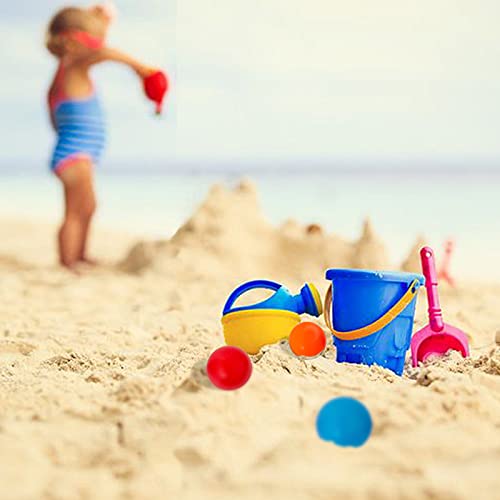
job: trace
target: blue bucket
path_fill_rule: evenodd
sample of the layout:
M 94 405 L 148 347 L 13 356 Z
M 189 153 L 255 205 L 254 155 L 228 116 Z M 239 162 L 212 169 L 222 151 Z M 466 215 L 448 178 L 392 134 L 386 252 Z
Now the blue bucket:
M 339 269 L 329 269 L 326 273 L 326 278 L 332 282 L 325 300 L 325 320 L 332 331 L 337 353 L 337 362 L 359 363 L 369 365 L 376 364 L 389 369 L 400 376 L 403 371 L 406 351 L 409 349 L 413 325 L 417 291 L 424 283 L 423 275 L 400 272 L 381 272 L 365 270 Z

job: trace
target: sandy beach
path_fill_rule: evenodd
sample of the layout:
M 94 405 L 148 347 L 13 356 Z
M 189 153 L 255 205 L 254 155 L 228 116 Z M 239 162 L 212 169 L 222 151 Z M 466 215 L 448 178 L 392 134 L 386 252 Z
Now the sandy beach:
M 402 378 L 379 367 L 336 363 L 332 345 L 323 356 L 311 361 L 297 360 L 278 345 L 266 347 L 254 358 L 254 373 L 249 383 L 239 391 L 223 392 L 211 387 L 204 372 L 206 358 L 223 343 L 220 319 L 222 305 L 233 288 L 246 279 L 267 278 L 281 282 L 295 292 L 306 281 L 315 281 L 323 295 L 328 285 L 323 272 L 330 267 L 401 269 L 402 262 L 389 262 L 387 249 L 368 220 L 357 241 L 312 231 L 291 220 L 279 228 L 272 226 L 260 210 L 257 189 L 248 181 L 233 189 L 215 185 L 201 205 L 170 240 L 151 242 L 99 229 L 93 236 L 94 253 L 105 265 L 75 277 L 55 266 L 54 228 L 27 221 L 1 220 L 0 267 L 0 500 L 272 499 L 500 499 L 500 340 L 500 284 L 483 285 L 461 282 L 453 289 L 444 284 L 439 288 L 446 321 L 468 332 L 472 356 L 465 360 L 455 353 L 415 369 L 408 363 Z M 341 394 L 361 399 L 371 411 L 374 431 L 366 445 L 358 449 L 343 449 L 318 439 L 314 424 L 317 412 L 326 401 Z M 427 323 L 425 294 L 422 290 L 417 305 L 415 331 Z M 418 265 L 414 248 L 403 266 L 410 271 Z

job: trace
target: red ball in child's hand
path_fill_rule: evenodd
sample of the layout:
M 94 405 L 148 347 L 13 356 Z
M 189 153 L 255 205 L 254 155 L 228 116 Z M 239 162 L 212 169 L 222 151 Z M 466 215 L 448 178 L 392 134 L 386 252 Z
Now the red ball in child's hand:
M 294 327 L 289 337 L 289 344 L 292 351 L 296 356 L 313 357 L 320 355 L 326 347 L 326 337 L 322 329 L 316 324 L 312 322 L 303 322 Z
M 250 378 L 252 373 L 252 363 L 247 353 L 238 347 L 230 346 L 225 346 L 218 349 L 211 354 L 207 362 L 206 369 L 208 377 L 212 384 L 222 390 L 234 390 L 239 388 L 246 384 Z
M 144 90 L 148 98 L 156 103 L 156 113 L 160 114 L 162 110 L 163 100 L 168 90 L 169 86 L 169 82 L 167 76 L 164 72 L 158 70 L 147 76 L 143 80 Z

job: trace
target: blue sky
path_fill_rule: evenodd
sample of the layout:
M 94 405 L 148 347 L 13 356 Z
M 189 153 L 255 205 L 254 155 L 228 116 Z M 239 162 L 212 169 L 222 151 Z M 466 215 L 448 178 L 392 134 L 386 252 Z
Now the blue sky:
M 139 84 L 125 68 L 110 66 L 97 68 L 95 76 L 108 113 L 110 140 L 106 161 L 114 167 L 125 164 L 147 169 L 151 165 L 168 167 L 179 162 L 193 162 L 197 165 L 272 162 L 282 164 L 307 161 L 408 165 L 420 162 L 473 165 L 500 165 L 500 39 L 498 35 L 499 3 L 493 0 L 464 1 L 458 0 L 380 0 L 376 2 L 328 0 L 220 0 L 209 2 L 205 0 L 116 0 L 120 13 L 109 42 L 166 69 L 173 79 L 173 90 L 163 119 L 152 117 L 152 108 L 142 97 Z M 51 14 L 64 2 L 44 0 L 0 1 L 0 53 L 2 60 L 2 77 L 0 85 L 0 164 L 39 164 L 44 169 L 53 139 L 44 109 L 44 96 L 55 63 L 42 47 L 44 28 Z

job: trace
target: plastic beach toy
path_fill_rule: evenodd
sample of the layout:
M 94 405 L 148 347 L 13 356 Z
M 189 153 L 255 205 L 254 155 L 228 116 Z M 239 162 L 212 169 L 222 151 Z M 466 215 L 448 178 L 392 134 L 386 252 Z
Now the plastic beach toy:
M 319 437 L 324 440 L 332 442 L 339 446 L 346 447 L 360 447 L 367 441 L 371 433 L 373 424 L 370 414 L 366 406 L 357 400 L 349 397 L 340 397 L 331 400 L 323 406 L 318 414 L 316 421 L 316 427 Z
M 325 277 L 332 282 L 325 299 L 325 320 L 333 335 L 334 343 L 337 349 L 337 361 L 371 365 L 376 364 L 389 369 L 400 376 L 403 372 L 405 356 L 410 344 L 416 301 L 417 291 L 424 282 L 423 275 L 400 272 L 383 272 L 364 270 L 342 269 L 329 269 Z
M 292 352 L 297 356 L 310 358 L 319 356 L 325 349 L 327 343 L 325 334 L 321 328 L 316 324 L 312 322 L 302 322 L 293 328 L 289 337 L 289 345 Z
M 276 343 L 288 337 L 293 328 L 300 323 L 300 314 L 307 313 L 314 316 L 319 316 L 322 311 L 321 297 L 313 283 L 305 284 L 298 295 L 293 295 L 283 286 L 276 282 L 265 280 L 255 280 L 243 284 L 234 290 L 229 297 L 223 309 L 222 322 L 226 344 L 239 347 L 250 354 L 256 354 L 264 345 Z M 245 293 L 255 289 L 267 289 L 275 292 L 272 296 L 256 304 L 245 306 L 235 307 L 234 303 Z
M 250 378 L 252 373 L 252 363 L 248 355 L 242 350 L 236 347 L 229 346 L 225 346 L 214 351 L 208 359 L 206 369 L 208 377 L 212 384 L 222 390 L 233 390 L 238 389 L 246 384 Z
M 287 338 L 294 327 L 300 323 L 300 315 L 288 311 L 276 310 L 245 310 L 227 314 L 222 317 L 222 323 L 226 344 L 239 347 L 249 354 L 257 354 L 263 346 L 276 343 L 283 339 Z
M 287 288 L 275 282 L 267 280 L 254 280 L 241 285 L 232 292 L 227 301 L 224 307 L 223 314 L 227 314 L 231 312 L 246 310 L 276 309 L 289 311 L 299 314 L 307 313 L 313 316 L 319 316 L 322 312 L 322 306 L 320 294 L 316 288 L 312 283 L 305 284 L 297 295 L 292 295 Z M 246 292 L 255 289 L 267 289 L 276 292 L 267 299 L 254 305 L 237 307 L 233 307 L 236 300 Z
M 411 343 L 412 362 L 413 366 L 417 366 L 419 361 L 424 361 L 431 356 L 435 355 L 441 356 L 449 350 L 457 350 L 466 358 L 469 354 L 469 348 L 467 336 L 464 332 L 457 328 L 444 323 L 437 290 L 438 282 L 433 251 L 430 247 L 423 247 L 420 252 L 421 262 L 423 271 L 426 281 L 426 288 L 428 304 L 429 325 L 418 331 L 412 338 Z
M 167 77 L 165 73 L 161 71 L 158 71 L 144 78 L 143 82 L 144 88 L 145 93 L 149 99 L 156 103 L 156 114 L 161 114 L 162 110 L 163 101 L 166 93 L 169 87 L 169 83 Z

